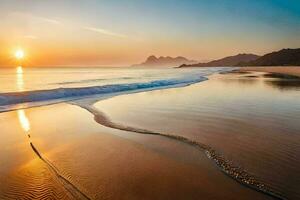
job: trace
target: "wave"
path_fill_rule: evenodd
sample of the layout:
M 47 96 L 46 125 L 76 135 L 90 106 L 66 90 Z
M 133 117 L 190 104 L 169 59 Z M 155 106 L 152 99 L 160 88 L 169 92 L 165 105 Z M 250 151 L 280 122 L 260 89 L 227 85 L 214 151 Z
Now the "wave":
M 4 93 L 0 94 L 0 112 L 11 110 L 13 105 L 24 104 L 28 107 L 34 106 L 36 102 L 44 102 L 44 104 L 39 103 L 38 105 L 44 105 L 48 103 L 47 101 L 52 101 L 59 102 L 77 99 L 93 95 L 116 95 L 130 93 L 146 91 L 160 89 L 185 86 L 199 82 L 207 80 L 207 77 L 193 75 L 181 78 L 164 80 L 159 80 L 148 82 L 139 83 L 119 84 L 115 84 L 100 86 L 85 87 L 73 88 L 62 88 L 47 90 L 38 90 L 32 91 L 18 92 Z
M 93 106 L 93 103 L 89 103 L 85 102 L 84 103 L 76 102 L 72 103 L 79 106 L 88 111 L 94 115 L 94 120 L 98 123 L 102 125 L 107 127 L 124 131 L 128 131 L 143 134 L 155 135 L 160 136 L 179 141 L 197 148 L 200 150 L 204 151 L 208 158 L 214 161 L 214 162 L 221 170 L 224 173 L 235 180 L 244 185 L 251 188 L 268 195 L 274 198 L 283 200 L 286 199 L 280 192 L 275 190 L 269 186 L 265 184 L 257 178 L 240 167 L 235 165 L 229 160 L 228 160 L 211 147 L 205 144 L 203 144 L 197 141 L 192 140 L 183 136 L 157 132 L 135 127 L 123 125 L 112 121 L 102 112 Z

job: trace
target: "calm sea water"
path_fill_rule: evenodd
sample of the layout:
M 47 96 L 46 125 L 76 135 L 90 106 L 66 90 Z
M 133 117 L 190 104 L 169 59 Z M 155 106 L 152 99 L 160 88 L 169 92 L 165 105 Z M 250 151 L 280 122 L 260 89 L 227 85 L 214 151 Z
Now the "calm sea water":
M 202 69 L 151 69 L 127 68 L 122 68 L 96 67 L 92 68 L 86 67 L 78 68 L 80 67 L 56 68 L 39 68 L 18 67 L 14 68 L 0 68 L 0 93 L 14 92 L 27 91 L 40 90 L 62 88 L 72 88 L 94 86 L 100 86 L 114 84 L 136 83 L 178 78 L 194 74 L 205 75 L 218 70 L 217 68 L 211 69 L 206 68 Z

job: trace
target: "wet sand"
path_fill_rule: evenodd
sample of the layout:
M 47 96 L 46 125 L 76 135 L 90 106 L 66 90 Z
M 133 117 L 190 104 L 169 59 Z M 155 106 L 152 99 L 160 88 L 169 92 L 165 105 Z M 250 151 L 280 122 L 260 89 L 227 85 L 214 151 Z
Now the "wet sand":
M 0 199 L 40 199 L 44 198 L 61 199 L 107 199 L 197 199 L 201 198 L 210 199 L 257 199 L 270 199 L 269 197 L 243 186 L 224 175 L 202 152 L 188 145 L 155 136 L 142 135 L 130 132 L 116 130 L 104 127 L 95 122 L 92 115 L 83 109 L 73 105 L 59 104 L 3 113 L 0 114 L 1 134 L 1 142 Z M 54 166 L 53 170 L 49 165 Z M 79 192 L 85 195 L 80 196 Z M 62 181 L 62 177 L 67 181 Z M 39 157 L 40 155 L 46 162 Z
M 243 72 L 248 71 L 266 72 L 274 73 L 278 73 L 292 75 L 299 76 L 300 78 L 300 66 L 296 66 L 298 67 L 242 67 L 238 70 Z

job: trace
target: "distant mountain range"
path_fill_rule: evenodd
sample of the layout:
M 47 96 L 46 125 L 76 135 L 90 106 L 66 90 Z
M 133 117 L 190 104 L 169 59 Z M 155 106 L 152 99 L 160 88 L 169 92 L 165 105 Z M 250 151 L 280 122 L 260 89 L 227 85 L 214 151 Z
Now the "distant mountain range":
M 283 49 L 279 51 L 275 52 L 269 53 L 263 56 L 260 56 L 252 54 L 240 54 L 233 56 L 231 56 L 205 63 L 189 64 L 184 64 L 179 66 L 180 68 L 183 67 L 208 67 L 229 66 L 300 66 L 300 48 L 296 49 Z
M 227 66 L 235 66 L 240 63 L 243 62 L 247 62 L 255 60 L 259 58 L 260 56 L 252 54 L 238 54 L 238 55 L 226 57 L 221 59 L 215 60 L 205 63 L 189 64 L 191 65 L 184 64 L 178 67 L 210 67 Z
M 190 60 L 187 59 L 187 58 L 179 56 L 177 57 L 172 57 L 168 56 L 164 57 L 163 56 L 157 57 L 153 55 L 147 58 L 146 61 L 140 64 L 136 64 L 132 66 L 139 67 L 174 67 L 179 66 L 185 64 L 191 64 L 196 63 L 196 61 Z
M 275 52 L 269 53 L 255 60 L 254 60 L 247 62 L 242 62 L 237 65 L 242 66 L 300 66 L 300 48 L 296 49 L 283 49 L 279 51 Z

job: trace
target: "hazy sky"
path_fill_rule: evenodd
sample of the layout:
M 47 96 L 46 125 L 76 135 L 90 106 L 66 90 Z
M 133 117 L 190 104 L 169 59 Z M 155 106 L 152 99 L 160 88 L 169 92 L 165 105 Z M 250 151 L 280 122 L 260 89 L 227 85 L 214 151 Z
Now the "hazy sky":
M 19 47 L 24 49 L 26 54 L 26 64 L 32 66 L 77 65 L 124 65 L 141 62 L 149 55 L 158 55 L 183 56 L 197 60 L 208 60 L 244 52 L 262 54 L 283 48 L 295 48 L 300 47 L 300 0 L 173 0 L 121 0 L 117 1 L 111 0 L 15 0 L 0 0 L 0 66 L 14 65 L 13 52 Z

